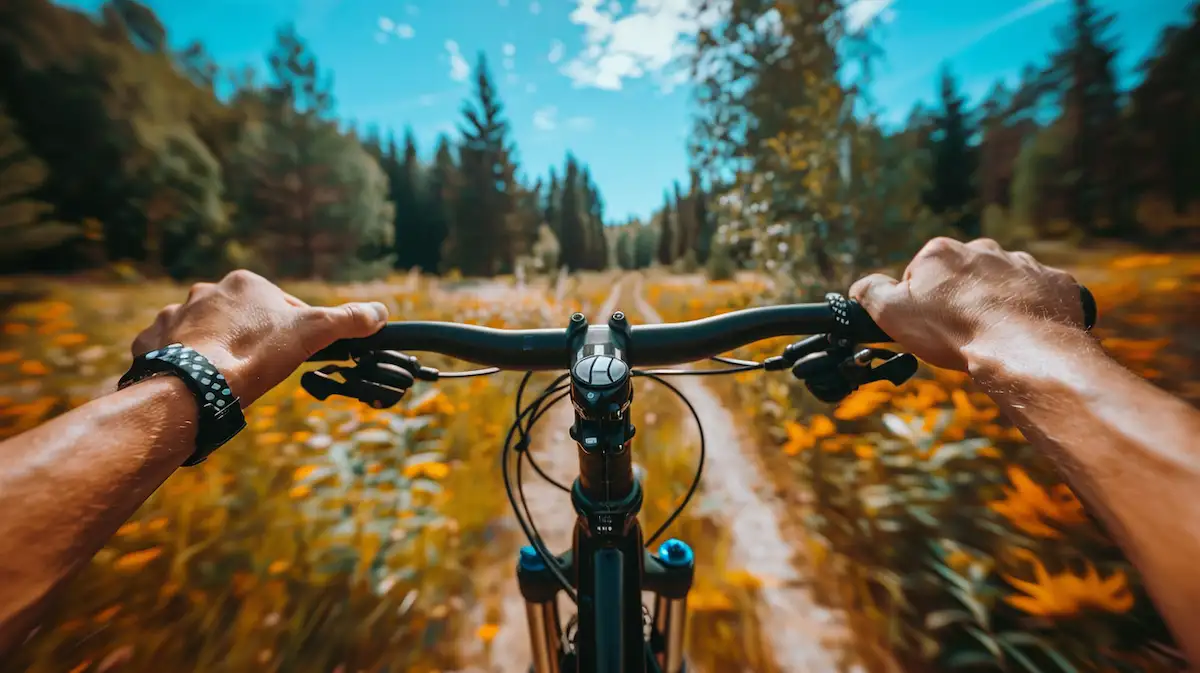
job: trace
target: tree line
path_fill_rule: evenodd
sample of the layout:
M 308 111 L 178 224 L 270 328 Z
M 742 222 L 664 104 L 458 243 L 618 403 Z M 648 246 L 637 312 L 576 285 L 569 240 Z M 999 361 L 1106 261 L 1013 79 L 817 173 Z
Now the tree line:
M 869 31 L 849 32 L 842 3 L 808 0 L 786 4 L 733 0 L 722 21 L 698 34 L 692 73 L 698 112 L 690 142 L 693 159 L 716 187 L 709 205 L 718 220 L 716 246 L 741 262 L 811 283 L 838 285 L 866 268 L 901 261 L 932 235 L 989 236 L 1018 247 L 1036 239 L 1094 240 L 1111 239 L 1170 246 L 1200 243 L 1200 5 L 1192 4 L 1186 25 L 1166 27 L 1132 88 L 1121 89 L 1114 66 L 1121 46 L 1112 34 L 1113 17 L 1098 10 L 1092 0 L 1072 0 L 1071 18 L 1057 30 L 1057 46 L 1041 64 L 1029 64 L 1015 87 L 999 82 L 976 107 L 966 101 L 948 64 L 943 71 L 936 107 L 916 106 L 901 129 L 885 129 L 871 100 L 871 63 L 878 56 Z M 860 75 L 849 83 L 841 75 L 852 61 Z
M 106 1 L 95 18 L 44 0 L 13 0 L 0 8 L 0 229 L 7 237 L 0 253 L 5 271 L 68 271 L 120 264 L 140 272 L 180 278 L 215 275 L 233 267 L 249 267 L 277 277 L 344 279 L 380 276 L 394 268 L 469 275 L 509 274 L 522 264 L 543 268 L 600 269 L 609 265 L 611 246 L 604 232 L 604 201 L 586 163 L 568 153 L 559 172 L 532 181 L 521 172 L 501 101 L 482 53 L 473 71 L 473 95 L 464 104 L 457 134 L 438 137 L 431 161 L 422 163 L 411 130 L 400 141 L 371 127 L 362 133 L 336 116 L 331 75 L 292 26 L 281 27 L 269 55 L 265 82 L 249 67 L 234 71 L 217 65 L 199 42 L 173 52 L 164 26 L 149 8 L 133 0 Z
M 9 0 L 0 12 L 0 270 L 67 271 L 120 264 L 177 278 L 214 275 L 240 265 L 276 276 L 336 279 L 378 276 L 396 268 L 480 276 L 532 269 L 669 266 L 686 271 L 707 265 L 716 276 L 749 265 L 807 282 L 838 284 L 867 267 L 899 262 L 931 235 L 990 236 L 1017 247 L 1035 239 L 1113 239 L 1173 245 L 1197 241 L 1200 219 L 1200 5 L 1193 5 L 1187 23 L 1164 29 L 1135 86 L 1122 91 L 1113 66 L 1120 49 L 1107 16 L 1089 0 L 1072 0 L 1072 18 L 1058 29 L 1058 45 L 1041 64 L 1029 64 L 1014 87 L 999 82 L 979 105 L 969 105 L 947 65 L 935 107 L 916 106 L 900 129 L 885 128 L 870 98 L 871 31 L 847 32 L 842 3 L 812 0 L 782 4 L 734 0 L 721 21 L 697 34 L 692 76 L 697 111 L 689 144 L 693 167 L 686 186 L 676 183 L 664 193 L 663 206 L 646 221 L 606 222 L 605 203 L 586 163 L 569 153 L 542 178 L 525 174 L 485 58 L 479 57 L 457 132 L 439 137 L 425 162 L 411 132 L 360 130 L 336 116 L 330 74 L 292 27 L 282 27 L 269 54 L 265 81 L 251 68 L 221 68 L 198 43 L 173 51 L 154 12 L 134 0 L 109 0 L 95 18 L 44 0 Z M 842 75 L 853 60 L 863 75 L 848 83 Z

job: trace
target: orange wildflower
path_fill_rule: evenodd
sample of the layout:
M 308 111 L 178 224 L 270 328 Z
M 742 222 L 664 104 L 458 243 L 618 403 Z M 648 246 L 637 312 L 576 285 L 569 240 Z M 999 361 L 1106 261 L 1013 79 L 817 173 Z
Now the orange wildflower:
M 867 386 L 857 390 L 841 402 L 833 415 L 837 420 L 852 420 L 862 418 L 874 412 L 891 398 L 891 393 Z
M 30 360 L 21 363 L 19 370 L 22 375 L 29 376 L 41 376 L 49 373 L 49 369 L 42 362 L 35 360 Z
M 488 643 L 492 642 L 498 633 L 499 629 L 499 625 L 491 623 L 485 623 L 478 628 L 477 635 L 484 643 Z
M 287 439 L 287 435 L 282 432 L 266 432 L 260 434 L 257 439 L 259 444 L 268 445 L 276 445 L 282 443 Z
M 80 345 L 87 342 L 87 335 L 80 333 L 68 333 L 57 336 L 54 340 L 55 345 L 66 347 Z
M 1062 532 L 1046 524 L 1047 520 L 1062 525 L 1083 524 L 1087 520 L 1082 505 L 1065 484 L 1058 484 L 1048 491 L 1033 481 L 1023 469 L 1017 466 L 1009 466 L 1008 475 L 1014 488 L 1002 487 L 1006 498 L 989 503 L 988 507 L 1004 517 L 1017 528 L 1030 535 L 1044 538 L 1057 539 L 1062 537 Z
M 445 477 L 449 474 L 450 468 L 445 463 L 435 462 L 425 462 L 423 463 L 417 463 L 406 466 L 403 471 L 404 476 L 410 479 L 414 479 L 422 476 L 432 479 L 440 479 Z
M 787 434 L 787 439 L 782 449 L 785 454 L 789 456 L 794 456 L 805 450 L 813 447 L 816 438 L 803 426 L 798 423 L 789 420 L 783 425 Z
M 118 604 L 119 605 L 114 605 L 102 611 L 93 617 L 94 621 L 101 624 L 108 622 L 122 610 L 122 606 Z
M 0 351 L 0 365 L 4 365 L 11 364 L 18 361 L 20 358 L 20 353 L 16 350 L 8 350 L 6 351 Z
M 1124 571 L 1119 569 L 1106 579 L 1101 578 L 1095 566 L 1089 561 L 1085 561 L 1085 570 L 1081 576 L 1068 571 L 1060 574 L 1051 574 L 1039 560 L 1025 549 L 1023 555 L 1034 567 L 1035 581 L 1029 582 L 1006 575 L 1001 575 L 1009 584 L 1025 594 L 1005 596 L 1004 601 L 1027 614 L 1051 618 L 1069 617 L 1077 614 L 1087 607 L 1118 614 L 1128 612 L 1134 604 L 1134 598 L 1129 589 L 1127 576 Z
M 121 570 L 136 570 L 142 568 L 151 561 L 162 555 L 162 547 L 153 547 L 147 549 L 129 553 L 117 558 L 114 562 L 114 568 Z
M 3 330 L 6 335 L 19 335 L 27 333 L 30 329 L 28 324 L 22 323 L 5 323 Z

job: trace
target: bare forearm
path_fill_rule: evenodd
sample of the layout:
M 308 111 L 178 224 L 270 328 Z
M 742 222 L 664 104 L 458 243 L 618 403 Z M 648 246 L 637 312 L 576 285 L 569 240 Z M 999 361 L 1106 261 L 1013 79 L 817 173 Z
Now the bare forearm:
M 1144 577 L 1150 594 L 1194 665 L 1200 664 L 1200 577 L 1194 570 L 1195 559 L 1200 558 L 1200 416 L 1200 411 L 1141 379 L 1108 357 L 1089 337 L 1067 327 L 1033 335 L 1017 333 L 1018 325 L 1008 337 L 977 346 L 968 355 L 972 374 L 1031 441 L 1056 461 L 1072 488 L 1107 527 Z
M 6 513 L 0 520 L 0 654 L 20 642 L 34 625 L 52 591 L 82 568 L 110 537 L 190 454 L 195 440 L 196 404 L 183 382 L 173 377 L 158 377 L 102 397 L 0 445 L 0 512 Z

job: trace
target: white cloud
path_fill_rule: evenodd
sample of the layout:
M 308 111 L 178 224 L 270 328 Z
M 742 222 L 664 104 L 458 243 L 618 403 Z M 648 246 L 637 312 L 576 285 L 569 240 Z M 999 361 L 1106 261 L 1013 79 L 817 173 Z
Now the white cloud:
M 469 67 L 460 50 L 459 46 L 455 40 L 446 40 L 445 47 L 449 54 L 451 67 L 450 72 L 451 79 L 458 81 L 465 81 L 469 75 Z
M 534 128 L 540 131 L 554 131 L 557 127 L 557 110 L 556 106 L 551 105 L 539 109 L 534 112 L 533 119 Z
M 515 56 L 516 52 L 516 46 L 512 43 L 503 43 L 502 50 L 503 54 L 507 57 L 511 57 Z
M 565 51 L 565 46 L 562 41 L 556 39 L 551 43 L 551 47 L 547 58 L 551 64 L 556 64 L 563 58 Z
M 851 33 L 859 33 L 877 20 L 884 23 L 888 23 L 895 19 L 895 10 L 890 7 L 895 0 L 857 0 L 845 7 L 846 28 Z
M 395 24 L 391 18 L 385 16 L 381 16 L 378 20 L 378 26 L 380 30 L 386 33 L 391 31 L 395 28 Z
M 414 28 L 409 24 L 397 24 L 395 28 L 395 34 L 402 39 L 411 39 L 415 34 Z
M 529 12 L 534 15 L 538 15 L 541 11 L 541 7 L 540 3 L 535 0 L 529 4 Z
M 561 72 L 571 78 L 577 86 L 616 90 L 621 89 L 623 80 L 653 74 L 662 85 L 669 87 L 681 79 L 680 71 L 686 56 L 692 53 L 691 40 L 702 26 L 713 24 L 723 10 L 722 3 L 716 3 L 703 13 L 699 13 L 700 0 L 639 0 L 634 8 L 624 13 L 619 2 L 611 2 L 601 8 L 601 0 L 576 0 L 576 7 L 570 15 L 570 21 L 585 28 L 584 49 L 561 68 Z

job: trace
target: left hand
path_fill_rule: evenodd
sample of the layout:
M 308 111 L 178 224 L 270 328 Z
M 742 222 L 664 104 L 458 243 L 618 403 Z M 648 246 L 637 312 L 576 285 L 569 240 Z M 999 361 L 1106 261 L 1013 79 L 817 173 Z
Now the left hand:
M 332 307 L 312 307 L 285 292 L 265 278 L 244 269 L 227 274 L 219 283 L 197 283 L 193 285 L 185 303 L 168 305 L 160 311 L 154 323 L 136 336 L 131 349 L 134 356 L 177 342 L 190 347 L 210 360 L 225 376 L 234 395 L 240 397 L 242 408 L 246 407 L 289 376 L 312 355 L 337 340 L 369 336 L 383 327 L 388 319 L 387 307 L 377 302 L 349 303 Z

